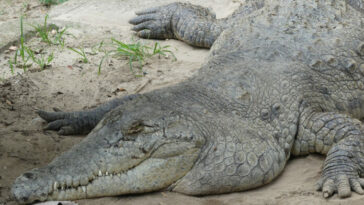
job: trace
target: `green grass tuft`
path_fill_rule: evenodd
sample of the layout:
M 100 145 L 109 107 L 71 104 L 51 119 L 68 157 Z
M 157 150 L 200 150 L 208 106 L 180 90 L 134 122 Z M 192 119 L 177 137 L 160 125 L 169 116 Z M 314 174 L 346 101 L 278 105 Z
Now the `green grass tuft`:
M 50 45 L 52 44 L 52 40 L 51 42 L 49 35 L 50 31 L 49 31 L 47 23 L 48 17 L 48 15 L 46 15 L 44 19 L 44 21 L 43 25 L 29 25 L 32 26 L 40 37 L 41 37 L 42 41 L 48 43 Z
M 88 63 L 89 61 L 83 48 L 78 48 L 80 49 L 74 48 L 69 47 L 68 49 L 78 54 L 83 58 L 81 59 L 83 63 Z
M 20 38 L 20 48 L 16 50 L 14 58 L 12 62 L 9 62 L 9 65 L 11 69 L 12 73 L 14 73 L 14 71 L 13 66 L 18 64 L 18 58 L 17 60 L 18 54 L 21 58 L 22 62 L 22 64 L 20 65 L 23 69 L 25 73 L 27 67 L 29 67 L 30 66 L 26 63 L 29 61 L 30 57 L 31 56 L 26 56 L 26 47 L 24 43 L 25 43 L 24 29 L 23 25 L 23 16 L 21 16 L 20 19 L 20 33 L 21 31 Z
M 140 42 L 130 43 L 132 44 L 127 44 L 112 38 L 111 40 L 112 44 L 111 45 L 113 49 L 109 51 L 104 50 L 105 56 L 101 59 L 98 70 L 98 74 L 100 74 L 102 65 L 105 59 L 111 56 L 109 55 L 122 57 L 128 60 L 130 70 L 137 76 L 143 76 L 136 73 L 133 66 L 133 62 L 139 62 L 139 72 L 141 72 L 144 65 L 146 59 L 158 55 L 159 57 L 162 56 L 168 57 L 168 53 L 172 56 L 175 61 L 176 59 L 174 53 L 170 50 L 170 46 L 161 46 L 157 41 L 153 47 L 144 44 Z M 103 42 L 98 46 L 100 51 L 103 44 Z
M 8 63 L 11 70 L 11 73 L 14 74 L 14 64 L 12 60 L 8 60 Z
M 125 57 L 128 59 L 129 63 L 130 70 L 133 71 L 133 69 L 132 62 L 137 61 L 139 62 L 141 69 L 145 60 L 145 58 L 151 55 L 148 53 L 149 47 L 140 43 L 141 42 L 137 42 L 133 44 L 126 44 L 113 38 L 112 37 L 112 42 L 116 45 L 116 49 L 114 53 L 119 56 Z
M 40 56 L 36 55 L 34 51 L 29 47 L 25 45 L 24 24 L 24 18 L 22 15 L 20 18 L 20 47 L 16 50 L 13 58 L 8 60 L 9 67 L 13 75 L 15 72 L 14 70 L 15 66 L 22 68 L 26 73 L 28 66 L 29 68 L 32 64 L 27 62 L 30 60 L 38 65 L 42 69 L 49 67 L 51 63 L 54 59 L 54 54 L 52 53 L 47 56 L 40 54 Z M 36 27 L 36 30 L 39 34 L 43 41 L 53 44 L 55 44 L 54 42 L 58 41 L 61 46 L 65 45 L 64 44 L 64 40 L 62 37 L 65 32 L 66 32 L 66 28 L 59 32 L 58 33 L 58 37 L 56 33 L 56 41 L 52 41 L 49 37 L 49 32 L 47 29 L 47 21 L 48 15 L 46 15 L 44 25 Z M 20 59 L 17 59 L 19 55 Z
M 41 4 L 46 5 L 44 6 L 49 6 L 59 4 L 64 2 L 68 0 L 40 0 Z
M 42 40 L 44 42 L 48 44 L 49 45 L 61 45 L 63 49 L 65 43 L 64 36 L 65 34 L 69 34 L 66 32 L 68 28 L 67 27 L 61 30 L 59 30 L 59 28 L 54 25 L 48 25 L 47 20 L 48 22 L 48 14 L 47 14 L 44 19 L 44 21 L 43 25 L 32 25 L 30 24 L 35 30 L 37 34 Z M 55 31 L 55 33 L 50 33 L 53 31 Z
M 38 57 L 35 55 L 33 50 L 32 50 L 28 47 L 26 47 L 26 51 L 27 53 L 31 58 L 33 62 L 37 64 L 40 68 L 40 69 L 44 69 L 48 67 L 50 67 L 51 63 L 52 62 L 54 58 L 54 54 L 52 53 L 49 55 L 47 57 L 41 54 L 40 57 Z
M 64 48 L 65 43 L 64 34 L 66 34 L 66 32 L 68 28 L 67 27 L 65 28 L 60 31 L 59 32 L 57 28 L 57 33 L 56 33 L 54 38 L 56 39 L 52 42 L 55 44 L 61 45 L 62 48 Z

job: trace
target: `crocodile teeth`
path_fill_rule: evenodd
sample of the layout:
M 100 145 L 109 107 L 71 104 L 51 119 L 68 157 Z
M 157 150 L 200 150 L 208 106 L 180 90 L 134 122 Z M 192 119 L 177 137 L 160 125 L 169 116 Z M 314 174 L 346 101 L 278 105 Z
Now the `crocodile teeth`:
M 54 190 L 57 190 L 58 188 L 58 183 L 56 182 L 54 182 L 53 187 Z
M 84 186 L 82 186 L 82 191 L 85 192 L 86 192 L 86 187 Z
M 102 174 L 101 169 L 100 171 L 99 169 L 98 176 L 100 176 L 101 178 Z
M 105 174 L 107 177 L 109 173 L 107 172 Z

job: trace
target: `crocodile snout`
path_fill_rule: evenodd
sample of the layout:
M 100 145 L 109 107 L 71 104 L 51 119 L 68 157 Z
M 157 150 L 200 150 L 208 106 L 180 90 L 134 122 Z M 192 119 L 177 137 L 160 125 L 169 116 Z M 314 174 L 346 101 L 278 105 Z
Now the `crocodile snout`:
M 36 200 L 42 201 L 46 199 L 48 194 L 47 186 L 45 181 L 43 180 L 38 180 L 40 179 L 39 175 L 42 173 L 37 173 L 33 171 L 25 173 L 17 178 L 12 189 L 12 194 L 15 200 L 21 204 L 27 203 L 33 201 L 38 201 Z

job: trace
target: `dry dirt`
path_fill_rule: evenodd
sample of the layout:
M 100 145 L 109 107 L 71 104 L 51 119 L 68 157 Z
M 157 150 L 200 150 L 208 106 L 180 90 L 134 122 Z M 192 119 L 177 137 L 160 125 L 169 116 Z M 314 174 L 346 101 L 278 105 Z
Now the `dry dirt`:
M 55 45 L 50 46 L 41 41 L 37 36 L 27 39 L 27 45 L 44 55 L 54 54 L 55 58 L 49 68 L 42 70 L 34 64 L 24 73 L 22 68 L 15 68 L 13 75 L 7 62 L 13 57 L 15 52 L 4 48 L 0 55 L 0 204 L 17 204 L 10 198 L 10 187 L 17 176 L 30 169 L 45 165 L 58 155 L 82 140 L 84 136 L 60 136 L 55 132 L 41 130 L 45 123 L 34 113 L 36 109 L 50 110 L 55 107 L 59 108 L 65 111 L 71 111 L 90 108 L 113 98 L 135 93 L 148 91 L 183 81 L 196 72 L 208 54 L 208 50 L 195 48 L 175 40 L 159 41 L 163 45 L 170 45 L 177 58 L 154 57 L 146 61 L 143 69 L 145 76 L 137 77 L 130 71 L 127 60 L 122 59 L 110 58 L 104 62 L 100 76 L 97 74 L 99 63 L 104 54 L 95 50 L 101 41 L 109 42 L 112 37 L 125 42 L 132 42 L 138 40 L 130 30 L 131 26 L 126 22 L 134 15 L 134 11 L 139 9 L 171 2 L 171 0 L 107 0 L 103 1 L 91 0 L 72 0 L 49 9 L 39 5 L 37 0 L 22 1 L 0 0 L 0 33 L 5 27 L 6 23 L 14 20 L 18 21 L 21 13 L 25 13 L 27 22 L 39 18 L 44 18 L 46 13 L 50 13 L 50 21 L 54 23 L 61 28 L 68 27 L 68 33 L 65 37 L 66 46 L 84 48 L 89 59 L 89 63 L 80 63 L 80 57 L 68 49 Z M 160 192 L 138 195 L 102 198 L 76 201 L 80 204 L 154 204 L 158 205 L 171 204 L 211 205 L 224 204 L 363 204 L 364 197 L 354 194 L 350 199 L 340 200 L 335 196 L 327 200 L 322 199 L 321 193 L 314 191 L 314 186 L 320 175 L 320 168 L 324 158 L 320 156 L 314 155 L 290 160 L 283 174 L 272 183 L 267 186 L 246 192 L 200 197 L 194 197 L 168 192 Z M 225 0 L 215 0 L 209 1 L 195 0 L 189 2 L 211 7 L 216 11 L 218 17 L 224 17 L 233 11 L 243 1 Z M 142 41 L 150 45 L 156 41 Z

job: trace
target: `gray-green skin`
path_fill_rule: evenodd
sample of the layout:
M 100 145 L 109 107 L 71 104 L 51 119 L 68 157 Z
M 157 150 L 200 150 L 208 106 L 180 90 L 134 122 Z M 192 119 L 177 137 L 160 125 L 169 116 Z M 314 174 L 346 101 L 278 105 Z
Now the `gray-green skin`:
M 38 111 L 39 115 L 49 123 L 46 129 L 59 130 L 59 134 L 75 134 L 92 130 L 82 142 L 57 158 L 47 166 L 29 171 L 15 180 L 12 190 L 15 199 L 21 203 L 54 199 L 67 200 L 148 192 L 165 189 L 190 195 L 217 194 L 251 189 L 269 183 L 281 173 L 291 154 L 295 156 L 319 153 L 327 155 L 317 189 L 322 191 L 325 198 L 337 192 L 339 197 L 349 197 L 352 191 L 363 194 L 364 178 L 364 136 L 362 123 L 358 119 L 364 118 L 364 2 L 360 0 L 249 0 L 228 18 L 217 19 L 210 10 L 189 4 L 175 3 L 139 12 L 130 22 L 141 38 L 178 39 L 195 46 L 211 47 L 210 56 L 197 75 L 182 83 L 141 95 L 135 95 L 111 101 L 92 110 L 68 113 Z

